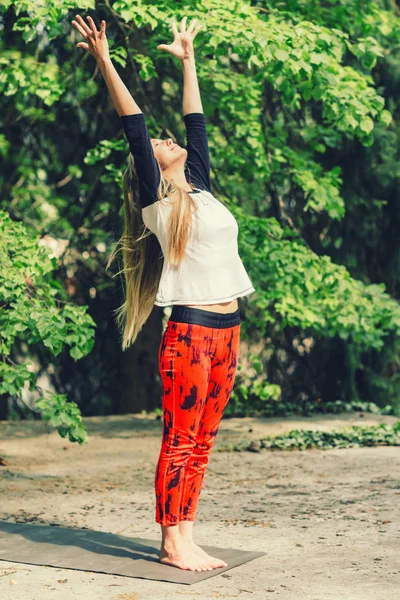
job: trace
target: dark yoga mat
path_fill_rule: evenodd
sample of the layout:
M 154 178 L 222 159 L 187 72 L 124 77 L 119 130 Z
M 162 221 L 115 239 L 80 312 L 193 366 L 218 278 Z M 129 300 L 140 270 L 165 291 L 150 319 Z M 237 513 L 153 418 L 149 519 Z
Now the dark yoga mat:
M 246 551 L 235 549 L 201 545 L 204 550 L 214 556 L 225 560 L 229 566 L 201 572 L 188 571 L 159 563 L 158 556 L 161 542 L 154 539 L 136 538 L 92 530 L 0 521 L 0 560 L 119 575 L 138 578 L 185 584 L 192 584 L 220 574 L 232 568 L 266 554 L 259 551 Z

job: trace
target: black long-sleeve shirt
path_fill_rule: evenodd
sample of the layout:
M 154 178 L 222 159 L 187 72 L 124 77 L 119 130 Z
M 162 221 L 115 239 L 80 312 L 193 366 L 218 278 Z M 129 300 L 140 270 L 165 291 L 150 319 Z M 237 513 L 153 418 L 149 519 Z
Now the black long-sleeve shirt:
M 134 157 L 139 183 L 139 190 L 141 207 L 143 208 L 157 201 L 157 191 L 160 180 L 159 169 L 155 156 L 146 124 L 143 112 L 135 114 L 120 116 L 124 129 L 125 135 L 129 143 L 130 151 Z M 197 190 L 208 190 L 211 194 L 210 169 L 210 162 L 205 119 L 204 113 L 195 112 L 186 114 L 183 118 L 185 123 L 187 141 L 186 148 L 188 154 L 185 166 L 185 174 L 187 181 L 193 184 Z

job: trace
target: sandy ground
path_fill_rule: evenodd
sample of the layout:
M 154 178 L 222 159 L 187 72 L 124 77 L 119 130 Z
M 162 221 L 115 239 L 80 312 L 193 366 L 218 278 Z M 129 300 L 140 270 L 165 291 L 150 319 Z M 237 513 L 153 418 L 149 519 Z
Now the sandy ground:
M 266 551 L 266 555 L 192 586 L 80 571 L 0 561 L 0 600 L 134 600 L 189 599 L 210 600 L 222 598 L 300 600 L 396 600 L 400 597 L 400 447 L 357 448 L 336 450 L 270 451 L 233 453 L 217 452 L 218 446 L 226 442 L 256 439 L 264 435 L 302 427 L 328 430 L 348 424 L 394 422 L 395 418 L 354 413 L 345 415 L 284 419 L 223 419 L 211 455 L 201 494 L 195 529 L 196 543 Z M 84 418 L 90 437 L 89 444 L 82 447 L 64 440 L 41 422 L 0 422 L 0 455 L 8 464 L 0 468 L 0 519 L 88 528 L 126 535 L 160 539 L 160 529 L 154 518 L 153 478 L 161 440 L 161 422 L 145 415 Z

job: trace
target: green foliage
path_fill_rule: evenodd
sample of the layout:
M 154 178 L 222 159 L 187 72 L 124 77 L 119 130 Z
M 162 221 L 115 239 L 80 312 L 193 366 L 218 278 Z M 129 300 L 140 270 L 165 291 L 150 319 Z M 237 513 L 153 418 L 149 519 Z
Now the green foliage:
M 257 297 L 253 304 L 263 312 L 267 321 L 274 321 L 278 314 L 283 325 L 297 326 L 304 330 L 311 329 L 313 336 L 333 337 L 338 336 L 342 339 L 349 340 L 361 348 L 372 348 L 381 349 L 390 330 L 400 331 L 400 305 L 386 293 L 384 284 L 365 284 L 352 278 L 347 269 L 341 265 L 334 264 L 329 256 L 319 256 L 306 247 L 294 232 L 289 228 L 283 229 L 275 219 L 265 219 L 248 216 L 244 217 L 242 208 L 232 207 L 232 211 L 240 221 L 243 239 L 241 254 L 250 266 L 250 272 L 258 281 Z M 248 321 L 256 324 L 260 318 L 255 314 L 249 314 Z
M 16 365 L 9 357 L 15 344 L 24 344 L 25 350 L 37 344 L 42 344 L 54 356 L 58 356 L 64 348 L 68 347 L 70 356 L 76 361 L 90 352 L 94 343 L 94 321 L 86 311 L 87 306 L 79 306 L 57 299 L 57 295 L 66 296 L 62 292 L 59 282 L 53 279 L 53 272 L 57 265 L 57 261 L 46 246 L 39 243 L 38 238 L 21 223 L 14 222 L 5 211 L 0 211 L 0 354 L 3 358 L 0 362 L 0 394 L 20 395 L 27 382 L 30 390 L 37 388 L 35 374 L 30 370 L 32 363 L 27 361 Z M 71 422 L 66 431 L 73 438 L 76 430 L 82 438 L 78 425 Z M 65 406 L 59 400 L 58 409 L 62 416 Z M 63 420 L 64 425 L 68 426 L 69 420 Z
M 247 390 L 245 383 L 247 379 L 239 373 L 238 383 L 224 412 L 225 417 L 284 417 L 296 415 L 309 416 L 320 414 L 337 414 L 358 411 L 385 415 L 400 416 L 400 407 L 388 404 L 382 407 L 373 402 L 357 401 L 346 402 L 342 400 L 324 401 L 320 398 L 315 401 L 308 401 L 301 403 L 281 399 L 281 391 L 279 386 L 273 385 L 262 379 L 252 382 L 250 378 L 251 392 Z
M 2 51 L 0 62 L 2 72 L 0 80 L 0 90 L 5 97 L 12 96 L 16 96 L 16 110 L 22 112 L 29 97 L 36 96 L 42 101 L 45 106 L 41 109 L 31 108 L 31 117 L 47 114 L 45 108 L 53 105 L 60 97 L 63 92 L 63 87 L 60 80 L 61 75 L 59 67 L 55 64 L 47 63 L 40 63 L 31 56 L 24 56 L 21 52 L 14 50 Z
M 376 1 L 343 0 L 336 2 L 195 0 L 189 6 L 167 0 L 119 0 L 97 12 L 96 2 L 4 0 L 0 12 L 7 12 L 7 46 L 0 40 L 0 87 L 5 127 L 0 137 L 0 153 L 7 163 L 2 180 L 1 221 L 6 238 L 0 247 L 5 260 L 0 279 L 0 299 L 8 305 L 1 313 L 1 353 L 8 358 L 20 339 L 30 347 L 36 343 L 61 360 L 64 346 L 75 361 L 91 352 L 94 327 L 79 296 L 61 308 L 55 296 L 63 293 L 64 266 L 70 271 L 71 288 L 111 292 L 102 255 L 111 245 L 121 213 L 121 179 L 128 146 L 99 72 L 90 56 L 75 47 L 78 37 L 70 22 L 77 13 L 106 19 L 112 59 L 144 112 L 151 110 L 151 135 L 168 126 L 184 138 L 181 114 L 182 78 L 178 62 L 156 48 L 171 37 L 170 21 L 196 17 L 205 26 L 196 39 L 196 64 L 209 135 L 213 191 L 230 206 L 240 225 L 239 250 L 257 290 L 247 304 L 242 336 L 248 336 L 250 367 L 239 374 L 232 401 L 233 408 L 292 407 L 298 402 L 282 384 L 304 368 L 304 339 L 308 339 L 317 356 L 309 352 L 307 367 L 317 369 L 319 347 L 327 357 L 339 339 L 348 351 L 326 369 L 325 380 L 332 371 L 348 371 L 336 376 L 343 400 L 357 400 L 356 373 L 363 373 L 365 390 L 384 405 L 400 395 L 398 372 L 399 286 L 396 185 L 399 174 L 398 105 L 396 83 L 400 79 L 396 49 L 400 41 L 399 20 L 394 9 Z M 24 381 L 36 381 L 26 365 L 2 362 L 1 383 L 3 393 L 14 395 Z M 67 265 L 49 258 L 36 239 L 50 233 L 56 241 L 65 240 L 69 250 Z M 310 402 L 323 394 L 311 384 L 307 392 Z M 268 353 L 250 350 L 263 339 Z M 112 299 L 103 312 L 109 318 Z
M 0 11 L 4 11 L 12 7 L 15 13 L 19 17 L 13 27 L 13 30 L 22 32 L 22 38 L 25 43 L 36 41 L 42 31 L 42 23 L 45 26 L 47 35 L 49 40 L 64 34 L 62 19 L 72 9 L 82 11 L 95 8 L 95 0 L 81 0 L 78 2 L 71 0 L 65 0 L 61 3 L 57 0 L 2 0 L 0 7 Z M 25 12 L 29 12 L 29 16 L 19 16 Z
M 258 440 L 249 442 L 245 441 L 234 444 L 225 444 L 218 447 L 218 451 L 247 451 L 258 452 L 262 449 L 285 450 L 326 449 L 335 448 L 339 449 L 352 447 L 373 446 L 400 446 L 400 421 L 392 425 L 385 424 L 356 426 L 330 431 L 324 431 L 297 429 L 274 436 L 267 436 Z
M 77 442 L 81 445 L 88 443 L 88 436 L 87 431 L 82 422 L 82 417 L 79 409 L 76 403 L 67 401 L 65 395 L 61 394 L 48 394 L 47 398 L 42 397 L 36 403 L 36 407 L 41 413 L 43 420 L 56 428 L 60 435 L 64 438 L 68 436 L 69 441 L 73 442 Z

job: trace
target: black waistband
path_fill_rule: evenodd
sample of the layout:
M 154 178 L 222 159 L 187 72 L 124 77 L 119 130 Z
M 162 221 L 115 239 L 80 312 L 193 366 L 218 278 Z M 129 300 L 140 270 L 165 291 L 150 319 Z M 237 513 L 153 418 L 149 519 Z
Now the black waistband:
M 230 313 L 221 313 L 199 309 L 182 305 L 173 305 L 169 321 L 173 321 L 196 324 L 202 325 L 207 327 L 220 328 L 226 328 L 241 324 L 239 309 Z

